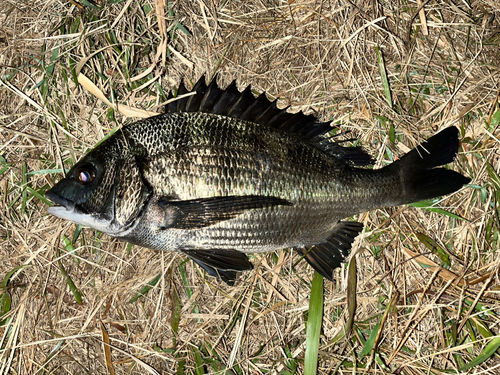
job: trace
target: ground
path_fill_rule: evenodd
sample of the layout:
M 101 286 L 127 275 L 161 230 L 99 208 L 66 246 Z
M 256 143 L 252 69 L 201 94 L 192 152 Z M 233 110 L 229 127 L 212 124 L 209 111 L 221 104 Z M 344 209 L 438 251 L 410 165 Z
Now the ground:
M 290 249 L 251 257 L 255 270 L 242 274 L 233 288 L 205 275 L 194 263 L 175 253 L 161 253 L 124 243 L 90 229 L 83 229 L 47 214 L 48 201 L 42 195 L 89 149 L 114 129 L 159 110 L 169 91 L 183 81 L 189 86 L 204 74 L 225 86 L 235 79 L 240 90 L 250 83 L 255 94 L 264 93 L 292 112 L 302 110 L 338 125 L 376 158 L 376 168 L 386 165 L 441 129 L 455 125 L 460 131 L 461 146 L 455 162 L 449 167 L 473 179 L 470 184 L 459 192 L 421 205 L 376 210 L 353 218 L 365 224 L 365 232 L 356 240 L 349 260 L 355 260 L 355 267 L 337 269 L 334 282 L 324 281 L 324 311 L 319 346 L 318 374 L 391 373 L 401 374 L 500 373 L 498 323 L 500 196 L 500 85 L 500 7 L 495 0 L 386 2 L 381 0 L 281 1 L 115 1 L 101 2 L 0 0 L 0 374 L 209 374 L 304 374 L 307 324 L 317 303 L 311 295 L 313 270 Z M 348 330 L 349 311 L 354 312 L 352 330 Z

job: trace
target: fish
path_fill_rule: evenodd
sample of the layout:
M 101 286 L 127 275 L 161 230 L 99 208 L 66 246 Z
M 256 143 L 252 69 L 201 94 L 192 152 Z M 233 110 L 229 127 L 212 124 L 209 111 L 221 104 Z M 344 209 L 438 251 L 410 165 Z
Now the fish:
M 209 274 L 233 286 L 239 273 L 254 268 L 246 254 L 268 252 L 288 248 L 294 249 L 323 277 L 333 281 L 333 271 L 345 261 L 355 239 L 363 229 L 363 224 L 349 219 L 354 215 L 379 208 L 408 204 L 453 193 L 469 183 L 470 179 L 455 171 L 440 167 L 454 161 L 459 149 L 458 128 L 449 127 L 434 135 L 397 160 L 381 168 L 373 169 L 374 159 L 361 147 L 343 146 L 345 142 L 330 134 L 342 130 L 303 112 L 290 113 L 287 108 L 281 109 L 263 93 L 255 97 L 250 86 L 239 92 L 235 80 L 225 89 L 219 88 L 216 77 L 209 82 L 202 76 L 190 91 L 182 82 L 175 93 L 171 92 L 162 114 L 125 125 L 96 146 L 72 167 L 66 175 L 45 194 L 55 204 L 47 209 L 49 214 L 95 229 L 115 238 L 157 251 L 177 251 L 189 257 Z

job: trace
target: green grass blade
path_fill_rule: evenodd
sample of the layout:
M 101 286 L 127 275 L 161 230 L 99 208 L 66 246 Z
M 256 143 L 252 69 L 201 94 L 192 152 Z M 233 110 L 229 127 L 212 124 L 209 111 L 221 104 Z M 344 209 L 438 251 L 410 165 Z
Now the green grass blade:
M 490 129 L 495 127 L 500 124 L 500 111 L 496 111 L 491 118 L 490 123 Z
M 129 301 L 129 303 L 133 303 L 137 301 L 140 298 L 144 296 L 155 286 L 156 286 L 160 279 L 162 275 L 161 273 L 154 278 L 146 285 L 142 288 L 138 294 Z
M 185 289 L 188 298 L 192 298 L 193 292 L 189 285 L 187 278 L 186 269 L 185 271 L 184 263 L 189 260 L 180 263 L 178 269 L 182 279 Z M 195 304 L 191 312 L 196 314 L 199 313 L 199 307 Z
M 6 275 L 3 280 L 0 284 L 0 288 L 6 288 L 9 281 L 13 274 L 20 269 L 30 266 L 31 265 L 25 264 L 23 265 L 21 265 L 14 268 L 9 272 Z
M 322 325 L 323 311 L 323 277 L 315 271 L 311 289 L 311 293 L 308 318 L 307 323 L 305 360 L 304 375 L 314 375 L 317 373 L 318 357 L 320 334 Z
M 196 366 L 195 370 L 195 374 L 198 375 L 203 375 L 207 372 L 205 372 L 203 360 L 200 353 L 198 349 L 194 348 L 193 351 L 194 351 L 195 361 L 195 366 Z
M 7 291 L 0 295 L 0 326 L 3 326 L 10 321 L 9 320 L 8 318 L 4 319 L 3 318 L 6 314 L 10 312 L 12 300 L 9 291 L 8 293 Z
M 481 353 L 469 363 L 459 369 L 459 371 L 464 372 L 482 363 L 494 355 L 498 348 L 500 348 L 500 335 L 493 339 L 486 345 Z
M 178 364 L 178 368 L 176 372 L 176 375 L 183 375 L 184 373 L 185 360 L 180 360 Z
M 75 251 L 76 251 L 72 243 L 69 239 L 69 238 L 64 235 L 62 237 L 65 247 L 65 248 L 73 257 L 76 263 L 79 264 L 80 261 L 79 260 L 75 255 Z
M 423 244 L 436 255 L 440 258 L 442 262 L 442 266 L 448 269 L 450 268 L 450 265 L 449 256 L 446 250 L 437 244 L 436 241 L 426 235 L 422 233 L 417 232 L 416 235 L 420 242 Z
M 83 301 L 82 300 L 82 296 L 80 292 L 74 283 L 62 264 L 61 260 L 59 258 L 58 263 L 60 271 L 69 287 L 76 300 L 79 305 L 82 305 Z M 58 257 L 60 256 L 58 253 Z
M 396 140 L 395 129 L 394 124 L 392 121 L 390 124 L 389 134 L 389 138 L 392 144 L 394 145 Z
M 172 313 L 171 320 L 171 326 L 173 334 L 172 339 L 172 344 L 174 349 L 176 349 L 177 343 L 177 336 L 180 319 L 181 318 L 182 304 L 174 287 L 170 293 L 171 301 L 171 309 Z
M 179 22 L 178 21 L 175 27 L 175 28 L 179 30 L 188 36 L 191 36 L 191 33 Z
M 87 0 L 82 0 L 82 4 L 85 6 L 96 9 L 100 9 L 96 6 L 91 2 Z
M 2 167 L 0 169 L 0 176 L 8 170 L 11 166 L 11 164 L 8 164 L 6 160 L 3 156 L 0 155 L 0 165 L 2 165 Z
M 54 169 L 44 169 L 35 171 L 31 171 L 26 174 L 30 175 L 47 174 L 52 174 L 61 173 L 64 171 L 60 168 L 56 168 Z M 66 174 L 69 170 L 70 169 L 66 169 Z
M 22 192 L 21 209 L 21 217 L 24 217 L 26 212 L 27 198 L 27 194 L 28 192 L 26 188 L 27 186 L 27 167 L 26 163 L 23 163 L 22 168 L 22 184 L 23 188 Z
M 375 356 L 375 360 L 380 367 L 388 373 L 390 373 L 391 372 L 390 368 L 386 365 L 384 361 L 380 355 L 381 354 L 376 353 Z
M 77 224 L 76 228 L 73 234 L 73 237 L 71 243 L 74 244 L 82 232 L 83 226 L 81 224 Z M 82 243 L 84 244 L 85 241 L 84 240 L 83 235 L 82 237 Z
M 382 316 L 380 319 L 372 330 L 368 338 L 365 343 L 361 352 L 359 355 L 360 357 L 363 356 L 370 354 L 375 344 L 375 342 L 380 330 L 381 324 L 384 318 Z
M 30 194 L 36 197 L 41 201 L 45 203 L 49 206 L 53 206 L 53 203 L 44 196 L 37 191 L 28 186 L 27 185 L 26 189 Z
M 54 357 L 58 354 L 66 340 L 60 340 L 45 359 L 41 369 L 40 374 L 45 374 L 47 370 L 47 366 Z
M 357 285 L 356 268 L 356 260 L 353 255 L 349 264 L 348 269 L 347 294 L 347 304 L 349 315 L 345 330 L 345 335 L 348 336 L 352 330 L 354 319 L 356 312 L 357 305 L 356 294 Z
M 119 129 L 119 126 L 118 126 L 114 128 L 108 133 L 99 141 L 97 142 L 93 148 L 95 148 L 99 146 L 100 144 L 106 140 L 112 135 Z
M 382 53 L 378 46 L 376 47 L 377 61 L 379 68 L 380 74 L 384 92 L 387 101 L 390 107 L 393 108 L 393 105 L 392 96 L 388 79 L 387 75 L 384 61 Z
M 4 173 L 9 169 L 10 165 L 6 166 L 5 166 L 0 169 L 0 176 Z
M 493 167 L 492 167 L 490 163 L 487 162 L 485 163 L 487 171 L 492 181 L 495 188 L 495 189 L 500 190 L 500 178 Z
M 475 327 L 484 338 L 488 338 L 494 336 L 487 326 L 483 321 L 476 317 L 473 317 L 471 320 L 472 325 Z
M 373 353 L 373 355 L 376 355 L 375 350 L 380 340 L 380 334 L 382 331 L 389 312 L 393 309 L 396 303 L 397 296 L 393 296 L 390 302 L 388 303 L 382 316 L 375 326 L 372 330 L 369 337 L 364 344 L 363 348 L 359 356 L 364 356 L 370 354 L 368 353 Z
M 4 325 L 10 321 L 10 318 L 3 319 L 3 316 L 8 313 L 11 309 L 11 305 L 12 299 L 7 287 L 10 279 L 14 273 L 21 269 L 30 266 L 25 264 L 16 267 L 6 274 L 3 280 L 0 284 L 0 290 L 4 289 L 3 293 L 0 296 L 0 326 Z
M 431 207 L 432 205 L 438 201 L 438 199 L 433 199 L 435 200 L 426 200 L 409 204 L 411 206 L 415 207 L 420 208 L 427 211 L 432 212 L 438 213 L 444 215 L 457 219 L 464 221 L 468 221 L 468 220 L 460 216 L 447 211 L 437 207 Z

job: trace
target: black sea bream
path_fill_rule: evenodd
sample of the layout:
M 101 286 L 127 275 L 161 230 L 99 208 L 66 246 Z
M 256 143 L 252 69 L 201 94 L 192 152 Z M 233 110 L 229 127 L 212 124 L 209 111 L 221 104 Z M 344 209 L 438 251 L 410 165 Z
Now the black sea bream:
M 454 171 L 436 167 L 452 162 L 458 151 L 458 130 L 454 127 L 445 129 L 393 163 L 381 169 L 360 168 L 372 163 L 371 157 L 359 148 L 342 146 L 327 135 L 333 129 L 330 123 L 319 122 L 314 116 L 301 113 L 292 114 L 280 109 L 263 94 L 255 99 L 249 88 L 240 93 L 234 82 L 225 90 L 220 89 L 214 79 L 207 87 L 203 76 L 192 89 L 196 94 L 168 104 L 165 113 L 125 126 L 84 156 L 46 195 L 57 205 L 48 209 L 51 214 L 98 230 L 120 239 L 155 250 L 179 251 L 190 257 L 210 274 L 232 285 L 238 271 L 250 270 L 252 266 L 245 253 L 267 252 L 285 248 L 294 248 L 322 275 L 331 280 L 333 271 L 344 260 L 352 243 L 363 227 L 361 223 L 341 220 L 358 213 L 381 207 L 406 204 L 455 192 L 471 180 Z M 189 91 L 181 84 L 177 94 L 185 94 Z

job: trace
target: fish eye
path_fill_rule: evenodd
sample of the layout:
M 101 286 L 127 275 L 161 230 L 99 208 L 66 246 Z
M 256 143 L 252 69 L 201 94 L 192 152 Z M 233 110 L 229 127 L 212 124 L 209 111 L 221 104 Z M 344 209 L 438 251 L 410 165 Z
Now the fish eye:
M 75 177 L 78 182 L 83 185 L 87 185 L 91 183 L 95 178 L 95 170 L 92 166 L 88 165 L 79 168 L 76 170 Z

